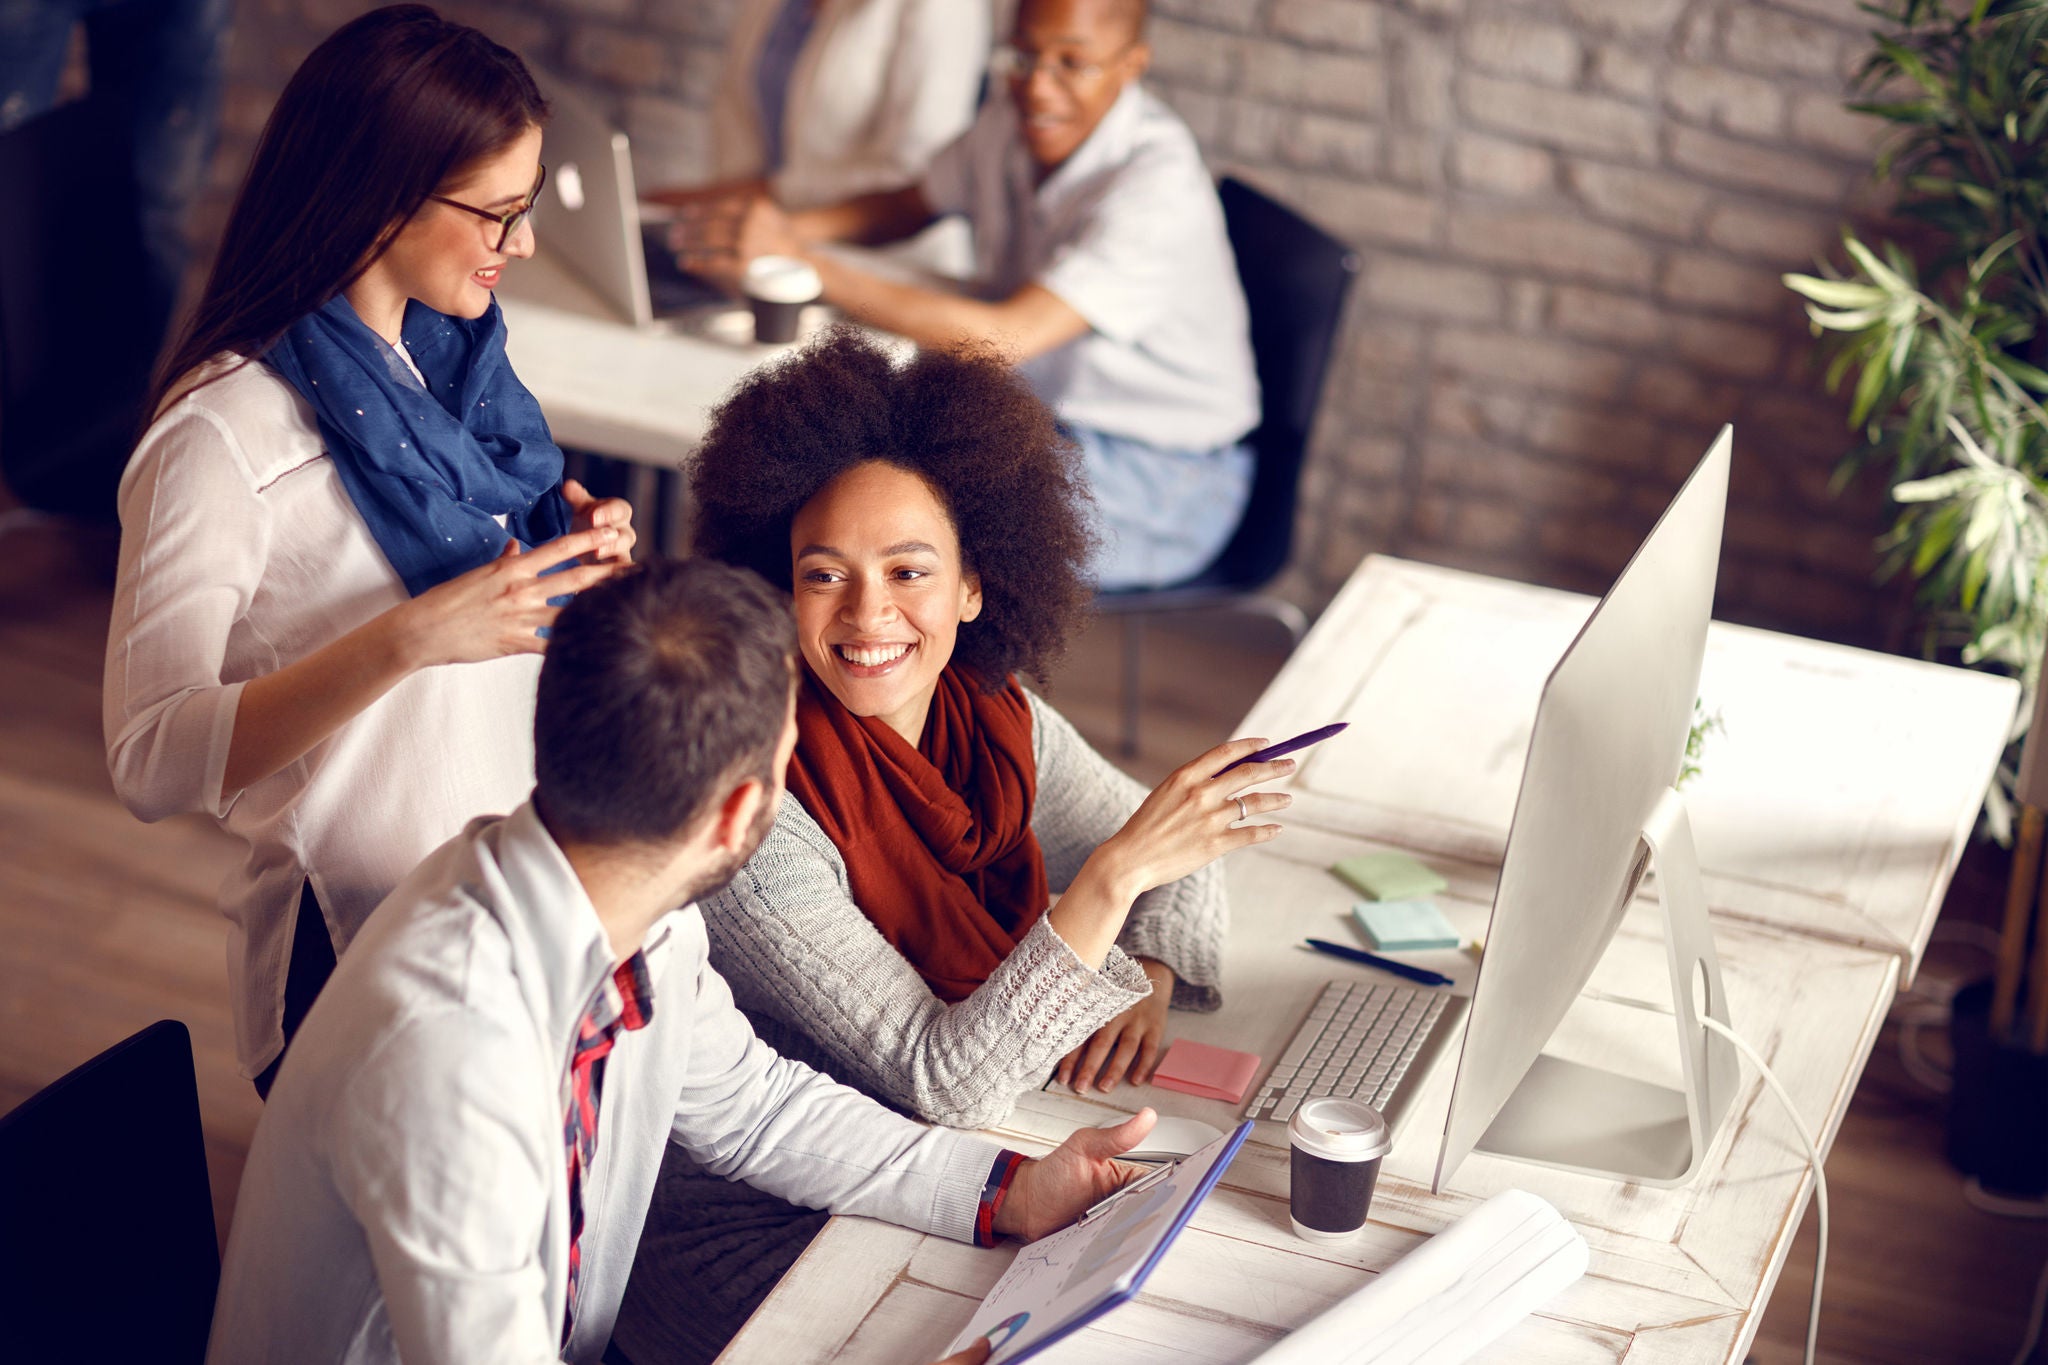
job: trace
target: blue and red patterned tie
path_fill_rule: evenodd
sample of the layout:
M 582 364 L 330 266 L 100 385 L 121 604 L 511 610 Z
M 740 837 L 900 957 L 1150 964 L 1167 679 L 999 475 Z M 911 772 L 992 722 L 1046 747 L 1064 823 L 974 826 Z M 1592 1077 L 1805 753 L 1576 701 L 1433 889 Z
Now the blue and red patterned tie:
M 653 1003 L 644 954 L 638 953 L 616 968 L 580 1021 L 570 1071 L 570 1093 L 564 1124 L 568 1169 L 569 1253 L 562 1345 L 566 1347 L 573 1327 L 580 1272 L 580 1236 L 585 1224 L 581 1191 L 583 1175 L 594 1161 L 599 1129 L 598 1120 L 605 1064 L 620 1031 L 642 1029 L 652 1019 Z

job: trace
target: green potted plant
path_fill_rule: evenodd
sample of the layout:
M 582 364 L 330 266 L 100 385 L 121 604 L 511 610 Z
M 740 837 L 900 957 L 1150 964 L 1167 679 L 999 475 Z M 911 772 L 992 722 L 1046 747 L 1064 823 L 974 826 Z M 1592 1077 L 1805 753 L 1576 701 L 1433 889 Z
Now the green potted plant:
M 1898 213 L 1918 225 L 1914 252 L 1845 235 L 1848 269 L 1827 277 L 1788 274 L 1828 355 L 1827 383 L 1834 390 L 1854 376 L 1849 418 L 1863 442 L 1844 462 L 1842 475 L 1887 464 L 1897 515 L 1885 541 L 1884 574 L 1909 574 L 1923 615 L 1927 653 L 2018 675 L 2029 700 L 2019 708 L 2014 748 L 2035 708 L 2048 623 L 2048 283 L 2041 219 L 2048 206 L 2048 0 L 1891 0 L 1861 7 L 1885 25 L 1857 78 L 1858 108 L 1895 126 L 1875 169 L 1899 189 Z M 2036 1102 L 2048 1084 L 2048 980 L 2031 982 L 2033 1029 L 2025 1038 L 2016 1030 L 2018 966 L 2029 947 L 2026 908 L 2034 904 L 2045 830 L 2038 774 L 2030 774 L 2011 880 L 1999 982 L 1975 982 L 1955 995 L 1950 1030 L 1954 1058 L 1946 1150 L 1955 1166 L 1985 1183 L 2033 1198 L 2048 1186 L 2048 1106 Z M 1986 801 L 1985 825 L 2000 844 L 2011 841 L 2018 764 L 2010 750 Z
M 2048 0 L 1890 0 L 1861 7 L 1884 24 L 1856 80 L 1855 108 L 1894 125 L 1875 170 L 1899 187 L 1898 214 L 1918 225 L 1915 254 L 1890 241 L 1874 247 L 1847 233 L 1847 268 L 1832 277 L 1786 275 L 1785 283 L 1802 295 L 1828 358 L 1827 383 L 1832 390 L 1854 377 L 1849 422 L 1863 437 L 1839 477 L 1886 466 L 1898 515 L 1884 542 L 1883 575 L 1907 574 L 1915 584 L 1927 653 L 2014 673 L 2032 694 L 2048 635 L 2048 376 L 2048 256 L 2041 225 L 2048 202 Z M 2010 763 L 1986 803 L 1987 825 L 2002 843 L 2010 837 Z

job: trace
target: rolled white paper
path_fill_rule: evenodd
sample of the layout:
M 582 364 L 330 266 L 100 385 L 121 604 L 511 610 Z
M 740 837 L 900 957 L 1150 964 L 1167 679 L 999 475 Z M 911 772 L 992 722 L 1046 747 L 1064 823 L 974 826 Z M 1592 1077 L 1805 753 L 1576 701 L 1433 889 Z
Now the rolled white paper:
M 1583 1238 L 1549 1203 L 1527 1191 L 1507 1190 L 1495 1196 L 1258 1357 L 1254 1365 L 1455 1365 L 1471 1358 L 1584 1274 L 1589 1253 Z

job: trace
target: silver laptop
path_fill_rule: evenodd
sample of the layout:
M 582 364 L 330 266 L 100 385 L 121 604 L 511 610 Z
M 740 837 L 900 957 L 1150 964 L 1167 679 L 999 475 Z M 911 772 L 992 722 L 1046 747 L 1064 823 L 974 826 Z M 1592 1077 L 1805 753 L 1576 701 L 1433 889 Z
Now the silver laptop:
M 615 128 L 581 93 L 551 73 L 535 69 L 535 78 L 554 113 L 545 136 L 548 176 L 535 217 L 555 258 L 635 326 L 647 327 L 664 318 L 708 304 L 729 302 L 729 296 L 715 284 L 680 270 L 665 247 L 663 225 L 642 223 L 626 134 Z

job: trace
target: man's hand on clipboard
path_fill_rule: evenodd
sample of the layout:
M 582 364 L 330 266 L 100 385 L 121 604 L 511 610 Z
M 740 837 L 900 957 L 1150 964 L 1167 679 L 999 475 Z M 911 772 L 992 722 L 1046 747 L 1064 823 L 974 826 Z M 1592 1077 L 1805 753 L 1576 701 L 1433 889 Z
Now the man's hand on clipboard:
M 994 1215 L 994 1231 L 1032 1241 L 1066 1226 L 1123 1185 L 1148 1173 L 1146 1168 L 1114 1159 L 1137 1146 L 1150 1132 L 1156 1121 L 1156 1112 L 1147 1107 L 1116 1127 L 1079 1129 L 1049 1154 L 1020 1166 Z

